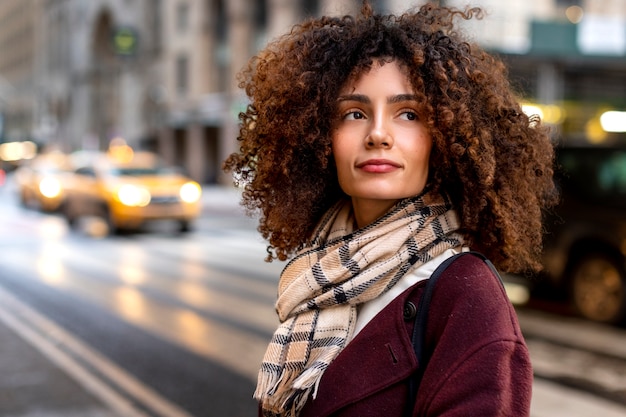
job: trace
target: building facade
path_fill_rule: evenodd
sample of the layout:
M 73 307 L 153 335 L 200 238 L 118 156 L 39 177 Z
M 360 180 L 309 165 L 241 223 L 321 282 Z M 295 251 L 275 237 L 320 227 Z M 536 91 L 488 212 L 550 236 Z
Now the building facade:
M 0 3 L 0 69 L 0 141 L 21 141 L 30 139 L 30 132 L 35 122 L 35 114 L 40 93 L 33 82 L 35 75 L 36 56 L 38 29 L 36 23 L 41 12 L 39 3 L 35 0 L 7 0 Z
M 113 138 L 122 137 L 133 147 L 154 150 L 169 162 L 184 167 L 193 178 L 203 183 L 230 182 L 221 171 L 221 161 L 236 148 L 237 115 L 247 102 L 236 84 L 236 74 L 256 51 L 295 23 L 309 16 L 352 13 L 360 8 L 359 0 L 5 0 L 0 5 L 0 141 L 35 139 L 42 147 L 54 147 L 69 152 L 79 149 L 105 149 Z M 545 121 L 554 125 L 556 134 L 570 141 L 588 141 L 596 143 L 624 140 L 624 133 L 608 133 L 599 126 L 599 116 L 608 109 L 626 111 L 626 2 L 622 0 L 482 0 L 474 2 L 485 9 L 484 19 L 466 24 L 473 40 L 502 57 L 509 65 L 511 79 L 521 98 L 541 111 Z M 404 0 L 372 0 L 373 7 L 382 11 L 400 12 L 407 6 Z M 443 4 L 464 8 L 466 0 L 439 0 Z
M 104 149 L 111 138 L 120 136 L 137 145 L 156 129 L 154 113 L 158 106 L 158 88 L 162 77 L 159 71 L 160 48 L 159 13 L 148 7 L 156 1 L 102 0 L 37 0 L 43 5 L 39 21 L 37 60 L 34 83 L 41 94 L 36 125 L 47 126 L 36 138 L 45 145 L 54 145 L 67 152 L 79 149 Z
M 291 26 L 306 17 L 319 15 L 323 13 L 341 14 L 353 12 L 360 3 L 356 0 L 333 1 L 329 0 L 288 1 L 284 0 L 180 0 L 163 2 L 163 44 L 162 66 L 164 77 L 163 99 L 164 119 L 155 146 L 168 162 L 186 167 L 191 176 L 203 182 L 231 182 L 221 171 L 221 163 L 236 147 L 238 113 L 245 107 L 247 101 L 237 87 L 236 74 L 247 63 L 248 59 L 271 39 L 281 34 Z

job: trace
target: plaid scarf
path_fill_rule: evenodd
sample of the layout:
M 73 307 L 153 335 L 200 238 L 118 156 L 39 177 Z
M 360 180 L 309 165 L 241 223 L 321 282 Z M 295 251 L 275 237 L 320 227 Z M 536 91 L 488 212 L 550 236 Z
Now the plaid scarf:
M 311 394 L 315 396 L 322 374 L 351 338 L 356 323 L 357 305 L 374 299 L 389 289 L 404 275 L 450 248 L 462 245 L 462 238 L 456 231 L 460 225 L 448 199 L 437 194 L 426 193 L 416 197 L 402 200 L 385 215 L 367 227 L 353 231 L 354 219 L 350 201 L 340 201 L 326 213 L 314 231 L 310 245 L 299 252 L 285 267 L 280 278 L 276 307 L 281 324 L 274 334 L 264 356 L 254 397 L 261 402 L 264 416 L 297 416 Z

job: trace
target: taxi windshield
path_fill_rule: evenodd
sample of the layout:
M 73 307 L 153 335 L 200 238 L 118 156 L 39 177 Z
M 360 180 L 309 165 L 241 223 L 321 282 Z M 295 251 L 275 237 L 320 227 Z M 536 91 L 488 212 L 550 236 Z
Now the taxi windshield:
M 136 177 L 147 176 L 157 176 L 170 175 L 176 173 L 176 169 L 175 168 L 160 166 L 156 166 L 152 167 L 117 167 L 109 169 L 109 174 L 115 176 L 132 176 Z
M 130 168 L 111 168 L 108 173 L 117 177 L 124 177 L 128 176 L 135 177 L 141 177 L 159 175 L 163 175 L 163 169 L 159 167 L 134 167 Z

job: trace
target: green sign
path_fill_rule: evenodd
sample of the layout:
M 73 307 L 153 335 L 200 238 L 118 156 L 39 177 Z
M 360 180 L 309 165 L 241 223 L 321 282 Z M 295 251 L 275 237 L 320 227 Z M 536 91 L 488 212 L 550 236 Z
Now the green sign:
M 119 55 L 124 56 L 133 56 L 137 53 L 138 39 L 138 35 L 136 30 L 132 28 L 126 28 L 122 27 L 114 30 L 113 35 L 113 44 L 114 52 Z
M 547 56 L 576 56 L 580 55 L 576 43 L 576 25 L 567 21 L 563 22 L 559 21 L 531 21 L 531 54 Z

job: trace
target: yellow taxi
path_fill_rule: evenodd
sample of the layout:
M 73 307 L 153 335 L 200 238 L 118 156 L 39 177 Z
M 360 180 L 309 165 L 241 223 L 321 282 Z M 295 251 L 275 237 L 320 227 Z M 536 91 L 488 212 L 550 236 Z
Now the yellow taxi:
M 71 166 L 67 155 L 60 152 L 51 152 L 38 155 L 34 158 L 23 163 L 15 172 L 14 176 L 20 203 L 24 206 L 39 209 L 50 212 L 59 210 L 63 203 L 65 194 L 62 185 L 66 177 L 71 173 Z
M 101 153 L 77 152 L 71 156 L 75 167 L 72 177 L 65 185 L 65 201 L 62 210 L 70 225 L 75 225 L 80 218 L 96 216 L 107 221 L 110 232 L 114 233 L 122 230 L 137 229 L 148 221 L 167 220 L 177 221 L 180 232 L 189 231 L 192 222 L 201 212 L 201 186 L 181 173 L 179 169 L 164 164 L 157 155 L 147 152 L 135 152 L 130 148 L 124 147 L 114 152 Z

